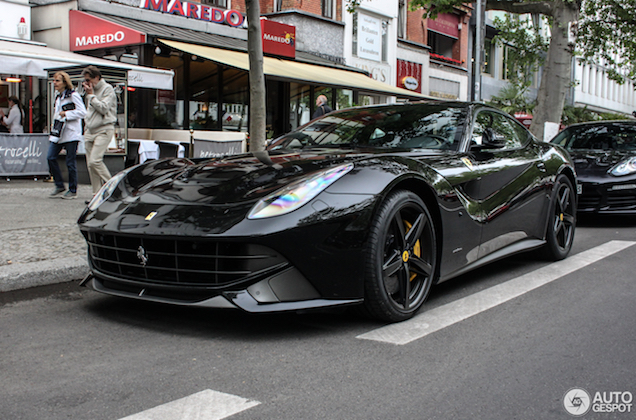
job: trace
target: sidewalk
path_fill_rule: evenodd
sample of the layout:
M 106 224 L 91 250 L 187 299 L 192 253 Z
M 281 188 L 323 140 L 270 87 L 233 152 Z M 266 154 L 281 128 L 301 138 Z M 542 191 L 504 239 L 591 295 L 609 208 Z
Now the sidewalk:
M 85 206 L 85 200 L 91 199 L 92 193 L 91 185 L 79 185 L 77 198 L 73 200 L 65 200 L 60 198 L 50 199 L 49 194 L 54 188 L 54 184 L 31 178 L 12 179 L 0 178 L 0 292 L 71 281 L 83 278 L 88 272 L 86 257 L 87 250 L 85 242 L 76 223 Z

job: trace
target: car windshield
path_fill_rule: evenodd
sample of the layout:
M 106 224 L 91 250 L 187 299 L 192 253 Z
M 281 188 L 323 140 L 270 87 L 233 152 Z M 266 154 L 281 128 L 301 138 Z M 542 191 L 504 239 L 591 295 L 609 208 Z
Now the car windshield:
M 438 104 L 420 104 L 416 105 L 401 105 L 350 109 L 330 114 L 314 121 L 273 141 L 269 148 L 270 150 L 321 147 L 368 147 L 386 149 L 423 149 L 458 150 L 467 113 L 466 107 Z
M 613 150 L 636 151 L 636 124 L 624 123 L 617 122 L 608 124 L 593 124 L 570 127 L 564 130 L 553 139 L 552 143 L 558 144 L 566 148 L 566 150 L 591 150 L 606 151 Z

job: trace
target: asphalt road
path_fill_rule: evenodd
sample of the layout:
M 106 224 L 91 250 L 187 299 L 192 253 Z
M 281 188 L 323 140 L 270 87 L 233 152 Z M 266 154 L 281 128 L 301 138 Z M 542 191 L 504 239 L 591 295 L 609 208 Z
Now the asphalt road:
M 558 268 L 529 254 L 509 258 L 434 288 L 426 308 L 415 320 L 400 324 L 397 335 L 430 325 L 426 313 L 441 313 L 446 320 L 461 302 L 483 303 L 481 296 L 547 272 L 555 278 L 537 287 L 500 302 L 402 345 L 362 337 L 385 326 L 345 312 L 253 316 L 241 313 L 164 306 L 104 296 L 71 283 L 0 294 L 0 419 L 124 419 L 130 420 L 223 419 L 571 419 L 564 405 L 564 395 L 575 388 L 568 398 L 571 410 L 589 409 L 584 419 L 635 419 L 636 401 L 625 402 L 636 393 L 636 286 L 636 217 L 583 220 L 577 231 L 570 265 L 579 263 L 587 253 L 619 243 L 620 249 L 583 263 L 561 276 Z

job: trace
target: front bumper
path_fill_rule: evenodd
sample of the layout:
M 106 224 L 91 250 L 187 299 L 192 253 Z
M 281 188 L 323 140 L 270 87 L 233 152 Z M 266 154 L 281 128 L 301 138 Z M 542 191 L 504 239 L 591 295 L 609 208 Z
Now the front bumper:
M 174 293 L 168 294 L 163 293 L 152 287 L 135 286 L 125 285 L 116 281 L 104 280 L 96 277 L 91 272 L 79 285 L 105 294 L 127 298 L 183 306 L 223 309 L 238 309 L 251 313 L 260 313 L 297 311 L 357 304 L 362 303 L 362 299 L 323 299 L 313 296 L 301 301 L 282 301 L 278 294 L 288 297 L 294 291 L 282 289 L 273 283 L 262 281 L 244 290 L 228 292 L 221 292 L 220 294 L 195 297 L 191 296 L 188 298 L 184 296 L 178 297 Z
M 631 179 L 620 182 L 589 182 L 578 180 L 582 187 L 581 193 L 578 197 L 578 212 L 583 213 L 616 214 L 636 214 L 636 179 Z

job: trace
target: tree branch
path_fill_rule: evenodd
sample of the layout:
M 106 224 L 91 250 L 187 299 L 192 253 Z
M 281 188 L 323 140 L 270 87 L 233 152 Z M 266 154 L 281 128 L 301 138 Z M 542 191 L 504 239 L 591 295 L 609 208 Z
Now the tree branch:
M 486 10 L 499 10 L 517 14 L 524 14 L 528 13 L 531 14 L 536 13 L 548 16 L 551 16 L 553 12 L 553 1 L 523 2 L 504 0 L 487 0 L 486 6 Z

